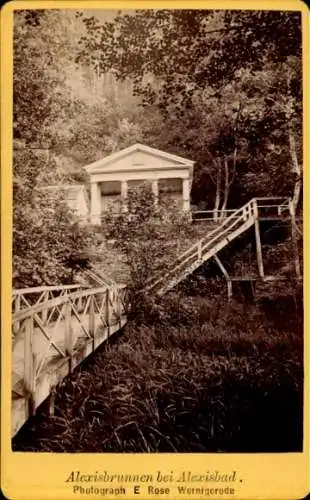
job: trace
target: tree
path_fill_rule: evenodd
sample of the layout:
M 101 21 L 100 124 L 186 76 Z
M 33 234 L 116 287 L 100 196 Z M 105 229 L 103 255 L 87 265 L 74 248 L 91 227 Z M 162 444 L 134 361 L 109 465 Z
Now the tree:
M 301 17 L 299 12 L 253 11 L 143 10 L 131 14 L 119 14 L 114 20 L 101 25 L 93 18 L 83 19 L 89 35 L 81 41 L 79 60 L 89 60 L 89 54 L 96 52 L 96 64 L 103 72 L 112 69 L 119 80 L 132 77 L 134 92 L 143 97 L 144 106 L 157 106 L 167 122 L 166 133 L 172 129 L 169 125 L 173 118 L 183 130 L 179 147 L 195 154 L 194 159 L 198 159 L 198 181 L 205 178 L 214 179 L 214 214 L 227 206 L 230 190 L 241 199 L 250 186 L 241 187 L 246 181 L 246 170 L 252 180 L 258 172 L 261 180 L 268 169 L 268 163 L 261 168 L 260 159 L 271 153 L 272 141 L 267 140 L 267 131 L 280 129 L 276 142 L 281 144 L 281 156 L 289 158 L 281 162 L 280 185 L 286 185 L 292 194 L 292 184 L 287 182 L 288 164 L 291 164 L 291 173 L 299 172 L 300 135 L 295 125 L 300 118 L 301 80 Z M 296 64 L 291 65 L 289 82 L 285 87 L 281 83 L 281 74 L 285 75 L 293 57 Z M 293 189 L 296 206 L 298 202 L 300 174 Z M 281 109 L 268 105 L 268 98 L 274 98 L 283 105 Z M 201 196 L 204 189 L 195 178 L 194 188 Z M 258 82 L 263 82 L 265 75 L 269 83 L 260 88 Z M 189 144 L 194 132 L 197 138 Z M 170 145 L 175 146 L 173 136 Z
M 247 65 L 254 70 L 262 69 L 266 58 L 273 62 L 281 62 L 291 55 L 301 56 L 300 13 L 269 11 L 235 11 L 163 10 L 139 10 L 132 14 L 117 15 L 114 22 L 106 22 L 101 26 L 92 18 L 83 20 L 89 32 L 87 38 L 82 41 L 82 49 L 78 58 L 84 60 L 92 56 L 92 50 L 96 51 L 96 63 L 103 71 L 112 68 L 119 79 L 132 75 L 134 88 L 140 94 L 144 94 L 148 102 L 155 100 L 165 108 L 173 102 L 183 104 L 190 103 L 193 95 L 199 90 L 204 90 L 210 85 L 216 94 L 229 82 L 234 80 L 236 72 Z
M 83 25 L 71 12 L 52 10 L 31 10 L 16 12 L 14 27 L 14 132 L 15 146 L 13 168 L 13 211 L 14 227 L 13 231 L 14 281 L 15 286 L 29 286 L 46 283 L 51 284 L 73 280 L 75 268 L 88 263 L 88 246 L 94 244 L 94 237 L 86 228 L 79 227 L 62 196 L 45 199 L 38 189 L 43 185 L 82 182 L 88 181 L 82 166 L 116 149 L 127 146 L 141 135 L 139 127 L 130 119 L 130 115 L 115 98 L 110 99 L 111 82 L 98 79 L 90 66 L 77 64 L 74 59 L 77 39 L 84 31 Z

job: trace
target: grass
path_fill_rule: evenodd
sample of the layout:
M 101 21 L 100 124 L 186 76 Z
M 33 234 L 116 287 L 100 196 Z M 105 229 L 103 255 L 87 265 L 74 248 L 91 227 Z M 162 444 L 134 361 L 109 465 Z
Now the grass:
M 26 425 L 13 440 L 13 449 L 23 451 L 84 452 L 277 452 L 300 451 L 302 447 L 302 427 L 303 347 L 301 315 L 292 308 L 286 310 L 287 316 L 297 318 L 287 330 L 276 328 L 277 323 L 268 320 L 263 306 L 252 304 L 241 305 L 237 301 L 228 306 L 224 297 L 180 297 L 172 294 L 167 302 L 149 308 L 146 321 L 136 319 L 130 322 L 123 334 L 101 348 L 85 363 L 63 381 L 57 392 L 55 416 L 49 417 L 42 408 Z

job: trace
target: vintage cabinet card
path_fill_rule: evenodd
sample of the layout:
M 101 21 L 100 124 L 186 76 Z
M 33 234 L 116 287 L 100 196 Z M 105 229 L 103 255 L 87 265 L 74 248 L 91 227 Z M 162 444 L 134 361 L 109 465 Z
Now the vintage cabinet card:
M 309 10 L 299 1 L 75 1 L 9 1 L 1 10 L 1 335 L 2 343 L 1 428 L 1 489 L 11 499 L 85 498 L 171 499 L 234 498 L 300 499 L 309 494 L 309 312 L 303 304 L 309 304 Z

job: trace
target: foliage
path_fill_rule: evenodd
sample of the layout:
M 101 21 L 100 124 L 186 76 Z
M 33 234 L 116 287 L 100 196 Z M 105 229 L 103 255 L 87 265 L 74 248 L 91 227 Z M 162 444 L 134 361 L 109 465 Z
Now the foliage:
M 55 156 L 71 157 L 73 167 L 62 173 L 68 182 L 81 178 L 80 171 L 83 165 L 136 142 L 144 142 L 168 151 L 187 156 L 196 161 L 192 200 L 203 208 L 213 208 L 215 218 L 228 206 L 238 206 L 253 196 L 294 195 L 297 206 L 300 192 L 301 166 L 301 45 L 300 14 L 292 12 L 262 11 L 155 10 L 147 9 L 119 15 L 102 24 L 94 17 L 60 11 L 21 11 L 15 15 L 14 50 L 14 137 L 48 144 Z M 139 102 L 144 105 L 143 113 L 139 108 Z
M 287 195 L 293 195 L 297 207 L 300 187 L 293 184 L 299 183 L 301 155 L 301 132 L 300 128 L 301 106 L 301 19 L 299 13 L 270 11 L 148 10 L 120 14 L 102 25 L 94 18 L 83 17 L 88 35 L 81 40 L 78 60 L 89 61 L 90 54 L 96 51 L 96 64 L 103 72 L 112 69 L 119 80 L 131 77 L 135 94 L 143 97 L 145 110 L 158 109 L 166 121 L 159 120 L 157 142 L 179 153 L 185 152 L 196 161 L 193 197 L 195 202 L 213 203 L 215 216 L 229 204 L 239 206 L 241 199 L 256 195 L 274 195 L 280 189 Z
M 74 272 L 88 263 L 88 248 L 95 242 L 90 229 L 79 225 L 75 216 L 69 209 L 65 198 L 61 191 L 47 196 L 46 192 L 40 190 L 39 176 L 46 167 L 45 159 L 36 158 L 35 153 L 23 148 L 15 157 L 13 187 L 13 287 L 21 288 L 46 284 L 51 285 L 62 283 L 71 283 L 74 279 Z
M 81 265 L 89 265 L 88 250 L 95 240 L 90 230 L 79 226 L 62 196 L 47 199 L 35 189 L 47 185 L 82 182 L 87 180 L 82 168 L 88 162 L 118 147 L 119 137 L 126 146 L 140 131 L 123 117 L 115 103 L 111 104 L 105 99 L 93 98 L 93 81 L 88 82 L 74 62 L 76 36 L 80 36 L 81 26 L 76 22 L 72 25 L 70 14 L 66 11 L 48 10 L 22 11 L 15 12 L 14 23 L 14 139 L 13 178 L 14 191 L 13 206 L 13 286 L 31 286 L 46 284 L 66 283 L 74 278 L 74 272 Z
M 128 286 L 132 292 L 136 292 L 143 288 L 148 280 L 159 272 L 163 272 L 175 257 L 175 253 L 179 243 L 186 236 L 190 236 L 193 230 L 188 220 L 188 216 L 184 212 L 180 212 L 174 204 L 161 200 L 157 205 L 150 184 L 146 183 L 129 189 L 127 201 L 127 210 L 118 216 L 114 216 L 111 211 L 105 214 L 102 221 L 102 226 L 105 237 L 114 241 L 114 245 L 123 254 L 130 269 L 130 278 Z
M 46 285 L 66 284 L 74 282 L 74 273 L 89 263 L 87 248 L 93 242 L 89 231 L 81 226 L 68 211 L 67 204 L 63 199 L 49 200 L 47 204 L 41 197 L 31 206 L 25 206 L 22 212 L 15 211 L 13 233 L 14 240 L 13 247 L 13 287 L 19 288 Z
M 14 137 L 42 144 L 54 142 L 58 133 L 56 123 L 61 120 L 64 115 L 70 113 L 71 103 L 68 90 L 65 83 L 65 73 L 63 69 L 65 65 L 69 66 L 72 61 L 69 44 L 63 40 L 62 35 L 64 28 L 64 21 L 58 11 L 30 11 L 24 10 L 15 14 L 14 21 L 14 80 L 13 84 L 14 96 Z
M 16 11 L 14 19 L 14 138 L 25 140 L 27 145 L 34 143 L 40 148 L 48 148 L 50 156 L 74 159 L 76 172 L 63 170 L 63 177 L 68 181 L 78 174 L 85 163 L 94 161 L 105 154 L 129 145 L 141 135 L 138 124 L 132 122 L 132 98 L 129 91 L 116 97 L 111 95 L 111 88 L 115 85 L 107 79 L 100 79 L 90 65 L 76 64 L 77 42 L 85 30 L 82 22 L 75 18 L 73 12 L 62 10 Z
M 96 62 L 104 71 L 112 67 L 119 78 L 125 78 L 129 75 L 133 76 L 134 89 L 139 93 L 143 93 L 148 102 L 156 100 L 166 107 L 173 101 L 188 105 L 197 90 L 204 90 L 210 85 L 220 94 L 223 86 L 234 80 L 239 70 L 247 66 L 255 71 L 263 69 L 266 61 L 277 63 L 284 61 L 291 55 L 301 56 L 301 30 L 299 13 L 268 11 L 245 11 L 171 10 L 137 10 L 133 15 L 120 13 L 113 22 L 106 22 L 102 26 L 93 18 L 83 19 L 89 36 L 81 42 L 82 48 L 78 57 L 83 60 L 88 59 L 93 50 L 99 52 Z M 145 78 L 150 74 L 150 79 Z

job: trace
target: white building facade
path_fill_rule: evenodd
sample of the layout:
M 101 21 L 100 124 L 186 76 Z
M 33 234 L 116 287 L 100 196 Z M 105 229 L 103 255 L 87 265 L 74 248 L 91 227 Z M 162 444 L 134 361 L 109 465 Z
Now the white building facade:
M 190 194 L 193 176 L 194 162 L 185 158 L 158 150 L 142 144 L 136 144 L 84 167 L 90 177 L 91 190 L 90 211 L 90 219 L 92 224 L 100 224 L 101 214 L 107 210 L 117 213 L 126 210 L 126 202 L 129 189 L 142 183 L 150 182 L 156 203 L 163 198 L 173 199 L 181 210 L 190 211 Z
M 46 196 L 50 196 L 62 194 L 68 206 L 73 212 L 79 220 L 80 224 L 87 224 L 89 221 L 89 210 L 90 212 L 88 195 L 86 189 L 84 185 L 67 184 L 56 185 L 42 186 L 39 190 L 46 193 Z

